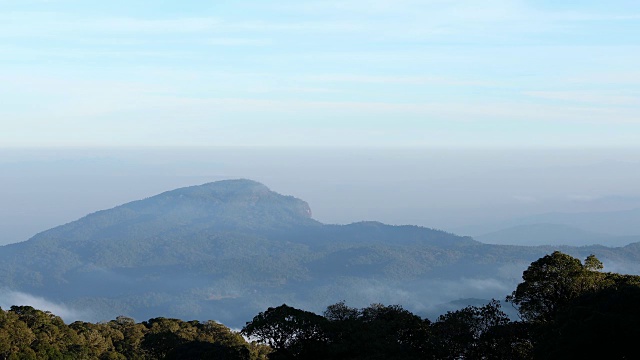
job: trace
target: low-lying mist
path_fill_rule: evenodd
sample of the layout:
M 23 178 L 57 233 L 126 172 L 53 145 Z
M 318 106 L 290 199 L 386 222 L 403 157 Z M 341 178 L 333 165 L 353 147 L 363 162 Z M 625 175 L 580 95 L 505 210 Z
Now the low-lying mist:
M 97 316 L 91 310 L 85 309 L 76 309 L 63 303 L 54 302 L 46 299 L 44 297 L 36 296 L 23 292 L 2 288 L 4 289 L 0 289 L 0 307 L 5 310 L 10 308 L 12 306 L 30 306 L 43 311 L 48 311 L 55 315 L 59 316 L 68 323 L 78 320 L 87 321 L 97 321 Z

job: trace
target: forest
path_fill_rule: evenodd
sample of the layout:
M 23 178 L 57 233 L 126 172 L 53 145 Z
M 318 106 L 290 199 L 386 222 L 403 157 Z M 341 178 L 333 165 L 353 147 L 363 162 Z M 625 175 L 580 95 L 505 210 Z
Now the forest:
M 501 308 L 501 301 L 493 300 L 484 306 L 470 306 L 443 314 L 433 321 L 414 314 L 399 305 L 373 304 L 360 310 L 341 302 L 328 306 L 322 315 L 284 305 L 269 308 L 249 321 L 239 333 L 213 321 L 188 321 L 159 317 L 138 323 L 133 319 L 122 316 L 107 322 L 93 323 L 77 321 L 67 325 L 56 315 L 27 306 L 16 306 L 0 311 L 0 357 L 4 359 L 567 359 L 588 358 L 626 359 L 637 358 L 640 352 L 634 342 L 640 334 L 640 276 L 603 272 L 603 263 L 591 254 L 584 261 L 558 251 L 532 262 L 523 274 L 523 280 L 504 301 L 518 310 L 518 319 L 510 319 Z

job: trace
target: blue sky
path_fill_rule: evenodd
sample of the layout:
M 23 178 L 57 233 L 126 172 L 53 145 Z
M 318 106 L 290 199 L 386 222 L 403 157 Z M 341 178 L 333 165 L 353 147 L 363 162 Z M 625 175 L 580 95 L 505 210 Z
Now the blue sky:
M 514 0 L 458 1 L 363 0 L 343 1 L 60 1 L 0 0 L 0 147 L 65 146 L 369 146 L 528 147 L 636 146 L 640 139 L 640 1 L 518 1 Z

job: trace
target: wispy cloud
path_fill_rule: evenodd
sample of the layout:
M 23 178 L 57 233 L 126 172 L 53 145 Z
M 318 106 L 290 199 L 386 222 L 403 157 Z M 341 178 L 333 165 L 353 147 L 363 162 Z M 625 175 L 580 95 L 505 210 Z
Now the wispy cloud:
M 567 77 L 559 78 L 559 82 L 567 84 L 594 85 L 598 86 L 617 85 L 640 85 L 640 72 L 636 71 L 622 71 L 608 72 L 603 69 L 597 69 L 596 71 Z M 628 53 L 632 53 L 634 49 L 629 49 Z
M 220 27 L 222 23 L 218 18 L 212 17 L 161 19 L 150 19 L 126 17 L 95 17 L 73 16 L 66 13 L 46 12 L 8 12 L 0 15 L 0 20 L 2 24 L 2 37 L 32 36 L 38 35 L 47 37 L 64 34 L 78 34 L 97 33 L 120 34 L 127 33 L 141 35 L 149 33 L 187 33 L 211 31 Z
M 31 306 L 39 310 L 45 311 L 49 311 L 55 315 L 59 316 L 67 322 L 78 320 L 85 320 L 90 318 L 90 312 L 86 310 L 80 310 L 74 309 L 63 304 L 50 301 L 42 297 L 34 296 L 27 293 L 5 289 L 2 289 L 2 296 L 0 296 L 0 307 L 7 309 L 14 305 L 21 306 Z
M 440 77 L 433 76 L 429 77 L 425 76 L 393 76 L 342 74 L 318 74 L 320 75 L 302 76 L 301 78 L 309 81 L 331 83 L 349 83 L 372 84 L 391 84 L 414 85 L 424 85 L 428 84 L 437 85 L 468 86 L 496 86 L 499 82 L 482 79 L 466 79 L 440 76 Z
M 621 105 L 640 106 L 640 93 L 635 96 L 624 94 L 609 93 L 592 91 L 529 91 L 524 94 L 532 97 L 553 100 L 557 100 L 570 102 L 594 104 L 607 106 L 608 105 Z
M 212 38 L 202 41 L 206 44 L 210 45 L 231 46 L 264 46 L 271 45 L 273 41 L 269 39 L 246 38 L 222 37 L 215 37 L 217 38 Z
M 250 20 L 228 20 L 217 17 L 178 17 L 166 19 L 153 19 L 129 17 L 105 17 L 101 16 L 89 18 L 69 15 L 64 13 L 46 12 L 13 12 L 0 15 L 0 19 L 2 32 L 0 37 L 14 37 L 38 35 L 48 37 L 65 34 L 66 35 L 76 34 L 133 35 L 137 37 L 154 34 L 208 34 L 235 33 L 303 31 L 308 32 L 338 32 L 342 33 L 359 29 L 359 25 L 344 21 L 291 21 L 287 22 Z

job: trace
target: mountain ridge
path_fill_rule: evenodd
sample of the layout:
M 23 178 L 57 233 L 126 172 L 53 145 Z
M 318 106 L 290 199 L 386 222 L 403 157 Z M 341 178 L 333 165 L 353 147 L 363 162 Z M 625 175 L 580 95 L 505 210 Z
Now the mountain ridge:
M 179 221 L 184 221 L 183 226 L 196 226 L 200 223 L 207 220 L 215 220 L 215 225 L 224 226 L 223 221 L 234 222 L 234 213 L 240 212 L 244 215 L 256 215 L 256 212 L 264 214 L 278 210 L 275 215 L 281 217 L 274 219 L 280 224 L 311 220 L 311 211 L 307 203 L 291 196 L 281 195 L 271 191 L 264 185 L 253 180 L 240 179 L 236 180 L 227 180 L 180 188 L 168 191 L 143 199 L 130 202 L 108 209 L 96 211 L 76 220 L 39 233 L 25 241 L 40 241 L 60 235 L 65 232 L 81 226 L 94 226 L 109 233 L 109 227 L 116 224 L 123 230 L 131 230 L 122 226 L 128 222 L 145 220 L 145 217 L 161 216 L 155 225 L 165 229 L 167 220 Z M 264 202 L 265 198 L 269 201 L 284 203 L 290 207 L 268 208 L 261 207 L 260 201 Z M 85 238 L 94 234 L 83 233 L 78 235 Z M 226 211 L 221 211 L 221 206 Z M 270 217 L 275 217 L 272 212 Z
M 522 225 L 551 224 L 570 226 L 585 231 L 621 237 L 630 236 L 628 237 L 640 236 L 640 208 L 633 208 L 624 210 L 568 212 L 549 212 L 514 218 L 501 221 L 482 224 L 459 227 L 453 230 L 454 232 L 467 234 L 473 236 L 478 236 Z
M 512 245 L 527 245 L 531 246 L 560 244 L 574 246 L 601 245 L 612 247 L 617 247 L 624 246 L 631 243 L 640 241 L 640 236 L 624 236 L 593 232 L 584 230 L 570 225 L 549 223 L 535 223 L 531 224 L 523 224 L 472 237 L 478 241 L 489 244 Z

